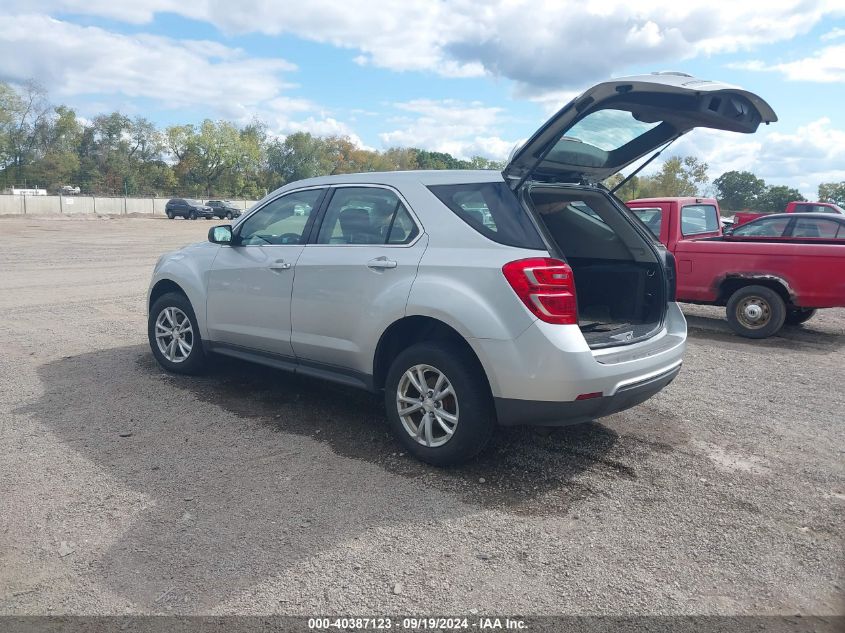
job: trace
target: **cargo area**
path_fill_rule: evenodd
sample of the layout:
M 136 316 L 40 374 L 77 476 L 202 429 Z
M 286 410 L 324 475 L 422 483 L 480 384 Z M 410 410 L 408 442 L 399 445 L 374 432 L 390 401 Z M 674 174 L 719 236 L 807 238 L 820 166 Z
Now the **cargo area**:
M 666 304 L 665 281 L 663 267 L 651 247 L 620 212 L 608 197 L 597 191 L 591 192 L 563 186 L 533 186 L 528 194 L 529 202 L 562 256 L 573 270 L 577 296 L 579 325 L 588 344 L 595 348 L 630 343 L 649 337 L 657 331 L 663 319 Z

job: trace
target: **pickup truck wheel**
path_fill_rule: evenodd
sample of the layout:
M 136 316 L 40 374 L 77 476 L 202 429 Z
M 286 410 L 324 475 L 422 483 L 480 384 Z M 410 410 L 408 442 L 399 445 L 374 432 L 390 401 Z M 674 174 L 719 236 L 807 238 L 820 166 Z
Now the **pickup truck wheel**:
M 807 308 L 788 308 L 785 319 L 785 323 L 789 325 L 798 325 L 804 323 L 815 315 L 817 309 Z
M 773 290 L 765 286 L 753 285 L 741 288 L 732 294 L 726 306 L 727 319 L 733 330 L 738 334 L 745 337 L 758 339 L 769 337 L 780 330 L 786 318 L 786 307 L 783 299 Z
M 486 448 L 495 428 L 495 418 L 489 389 L 479 367 L 468 354 L 455 351 L 454 347 L 439 343 L 418 343 L 401 352 L 393 362 L 388 372 L 385 387 L 385 404 L 389 424 L 407 450 L 422 461 L 438 466 L 458 464 L 470 459 Z
M 186 374 L 196 374 L 201 372 L 205 363 L 205 358 L 201 337 L 194 312 L 188 299 L 182 293 L 166 293 L 155 301 L 150 311 L 148 319 L 148 339 L 155 358 L 164 369 L 171 372 Z

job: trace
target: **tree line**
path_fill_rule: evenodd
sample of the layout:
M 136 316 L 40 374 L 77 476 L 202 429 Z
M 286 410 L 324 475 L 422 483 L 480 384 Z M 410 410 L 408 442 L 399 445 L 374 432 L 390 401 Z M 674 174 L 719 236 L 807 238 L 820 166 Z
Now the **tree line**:
M 0 81 L 0 190 L 16 185 L 40 186 L 57 192 L 62 185 L 78 186 L 83 193 L 103 195 L 257 198 L 287 182 L 320 175 L 375 171 L 427 169 L 502 169 L 504 163 L 477 156 L 465 161 L 446 153 L 411 147 L 394 147 L 381 151 L 364 149 L 342 136 L 317 137 L 306 132 L 293 133 L 282 139 L 271 135 L 263 122 L 255 120 L 246 125 L 206 119 L 200 124 L 171 125 L 162 129 L 144 117 L 131 118 L 119 112 L 99 114 L 89 121 L 80 119 L 71 107 L 50 104 L 45 89 L 31 81 L 17 87 Z M 620 198 L 715 195 L 726 210 L 782 211 L 788 201 L 805 199 L 798 190 L 782 185 L 770 185 L 748 171 L 729 171 L 710 182 L 707 164 L 692 156 L 665 159 L 656 173 L 633 177 L 618 190 Z M 819 200 L 845 204 L 845 182 L 820 184 L 818 191 Z M 605 183 L 612 187 L 623 181 L 619 174 Z

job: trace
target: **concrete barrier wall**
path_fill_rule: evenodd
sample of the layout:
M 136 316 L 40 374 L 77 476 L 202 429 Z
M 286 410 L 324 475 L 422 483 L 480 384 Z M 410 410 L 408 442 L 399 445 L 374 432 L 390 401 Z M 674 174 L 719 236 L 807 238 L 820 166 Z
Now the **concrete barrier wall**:
M 169 198 L 118 198 L 75 196 L 34 196 L 0 195 L 0 215 L 77 215 L 82 214 L 115 215 L 134 214 L 165 215 L 165 206 Z M 244 210 L 253 206 L 256 201 L 250 200 L 233 200 L 234 205 Z

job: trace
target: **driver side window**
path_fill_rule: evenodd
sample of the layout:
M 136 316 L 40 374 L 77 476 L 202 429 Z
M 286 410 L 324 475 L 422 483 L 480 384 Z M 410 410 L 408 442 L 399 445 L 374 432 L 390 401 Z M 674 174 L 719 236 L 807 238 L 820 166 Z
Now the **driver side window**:
M 238 231 L 240 245 L 288 245 L 304 243 L 304 234 L 309 218 L 324 193 L 324 189 L 312 189 L 284 195 L 272 201 L 245 220 Z

